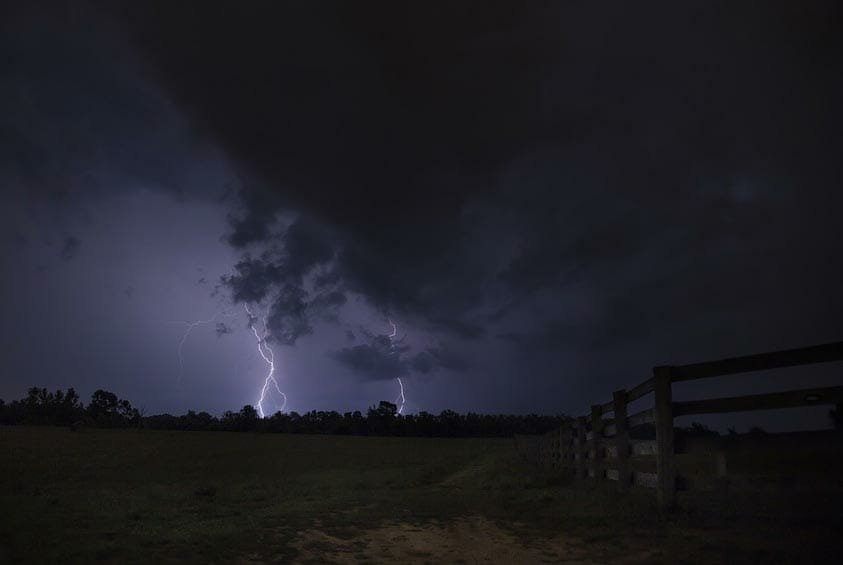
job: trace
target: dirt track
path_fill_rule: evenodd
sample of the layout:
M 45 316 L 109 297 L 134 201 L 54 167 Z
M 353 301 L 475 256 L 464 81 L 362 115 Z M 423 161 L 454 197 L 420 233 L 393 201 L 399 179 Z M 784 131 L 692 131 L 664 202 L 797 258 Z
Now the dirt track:
M 449 524 L 432 523 L 424 526 L 400 523 L 362 531 L 352 537 L 334 537 L 316 529 L 302 531 L 293 546 L 299 551 L 296 563 L 440 563 L 489 564 L 540 563 L 593 564 L 610 563 L 599 543 L 588 543 L 580 539 L 559 535 L 539 542 L 523 543 L 512 533 L 481 517 L 459 519 Z M 648 550 L 629 550 L 622 563 L 641 563 L 651 560 L 653 556 Z M 616 556 L 610 562 L 618 563 Z

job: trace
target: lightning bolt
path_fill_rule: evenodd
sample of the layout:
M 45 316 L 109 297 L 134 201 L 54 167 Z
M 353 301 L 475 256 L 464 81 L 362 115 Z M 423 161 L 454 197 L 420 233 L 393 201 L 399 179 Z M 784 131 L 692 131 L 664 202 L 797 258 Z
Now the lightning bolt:
M 268 327 L 266 317 L 263 318 L 263 335 L 260 334 L 255 324 L 258 318 L 253 315 L 247 304 L 243 304 L 249 320 L 248 325 L 256 339 L 258 352 L 262 359 L 267 363 L 269 370 L 265 378 L 256 407 L 261 418 L 265 417 L 263 406 L 267 393 L 272 385 L 283 400 L 280 410 L 283 412 L 287 403 L 287 395 L 281 391 L 275 376 L 274 352 L 267 342 L 268 332 Z
M 398 405 L 397 413 L 402 414 L 406 401 L 404 390 L 404 386 L 402 381 L 400 377 L 396 377 L 400 390 L 399 395 L 394 403 Z M 390 338 L 390 347 L 394 350 L 394 339 L 397 334 L 397 326 L 391 320 L 387 320 L 392 327 L 392 333 L 387 336 Z
M 180 340 L 177 348 L 179 361 L 179 373 L 177 378 L 177 382 L 180 383 L 183 377 L 184 371 L 184 363 L 183 348 L 191 332 L 198 326 L 210 324 L 216 321 L 217 318 L 225 312 L 219 311 L 210 318 L 206 320 L 184 321 L 169 321 L 170 324 L 177 324 L 186 326 L 186 329 Z
M 400 404 L 397 411 L 398 414 L 402 414 L 403 408 L 404 410 L 405 400 L 404 387 L 402 381 L 400 377 L 395 377 L 398 383 L 400 388 L 400 392 L 398 397 L 396 400 L 396 404 Z

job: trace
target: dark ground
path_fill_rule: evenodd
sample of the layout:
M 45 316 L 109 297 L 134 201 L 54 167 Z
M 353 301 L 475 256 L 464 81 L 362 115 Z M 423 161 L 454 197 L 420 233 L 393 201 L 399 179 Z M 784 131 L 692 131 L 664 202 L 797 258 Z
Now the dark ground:
M 728 453 L 732 487 L 729 493 L 682 493 L 680 510 L 669 516 L 660 515 L 651 492 L 642 489 L 618 499 L 609 484 L 572 483 L 538 472 L 518 459 L 512 440 L 392 438 L 118 430 L 0 427 L 0 562 L 192 562 L 215 563 L 245 562 L 592 563 L 837 563 L 842 528 L 840 452 L 797 440 L 797 464 L 779 449 L 734 447 Z M 703 478 L 712 468 L 705 449 L 683 456 L 683 466 Z

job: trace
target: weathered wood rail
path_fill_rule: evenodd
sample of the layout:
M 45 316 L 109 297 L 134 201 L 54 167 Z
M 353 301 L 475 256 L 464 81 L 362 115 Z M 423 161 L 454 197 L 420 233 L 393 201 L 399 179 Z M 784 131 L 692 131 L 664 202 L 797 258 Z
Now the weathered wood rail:
M 672 401 L 672 384 L 677 382 L 795 366 L 839 361 L 843 360 L 843 341 L 820 345 L 679 366 L 659 366 L 654 368 L 652 377 L 630 389 L 614 391 L 612 401 L 591 406 L 589 415 L 576 418 L 561 428 L 539 436 L 516 436 L 516 445 L 527 460 L 550 469 L 572 471 L 577 478 L 616 480 L 620 492 L 634 485 L 655 488 L 661 507 L 672 507 L 676 500 L 677 473 L 674 443 L 674 417 L 689 415 L 745 411 L 822 405 L 835 405 L 843 411 L 843 386 L 793 390 L 773 393 L 677 402 Z M 626 412 L 629 403 L 653 394 L 653 407 L 630 415 Z M 632 439 L 633 429 L 651 423 L 655 428 L 655 440 Z

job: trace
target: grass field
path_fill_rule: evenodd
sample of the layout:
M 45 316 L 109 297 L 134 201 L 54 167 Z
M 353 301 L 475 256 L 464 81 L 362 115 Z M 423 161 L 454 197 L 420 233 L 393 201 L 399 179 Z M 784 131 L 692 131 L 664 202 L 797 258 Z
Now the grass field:
M 683 508 L 671 516 L 660 516 L 650 491 L 639 491 L 617 499 L 607 484 L 570 483 L 539 473 L 517 459 L 512 440 L 384 438 L 115 430 L 84 430 L 76 433 L 60 428 L 0 427 L 0 562 L 172 562 L 231 563 L 289 562 L 548 563 L 810 563 L 836 561 L 841 518 L 839 500 L 825 492 L 794 491 L 790 497 L 734 493 L 720 500 L 710 495 L 683 498 Z

